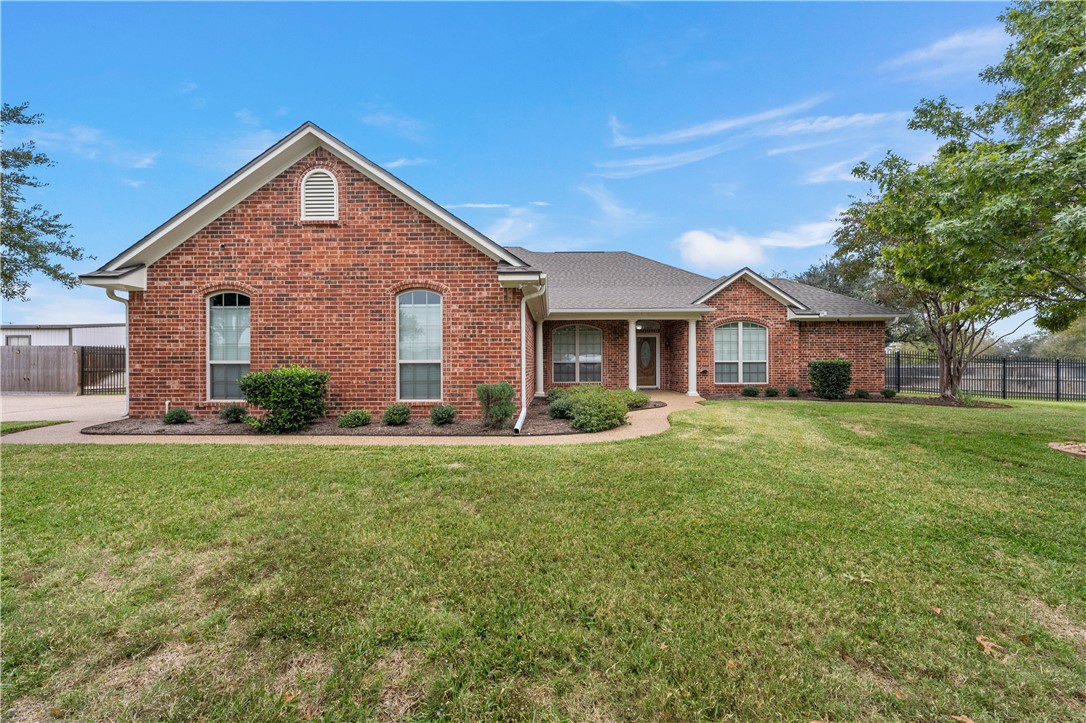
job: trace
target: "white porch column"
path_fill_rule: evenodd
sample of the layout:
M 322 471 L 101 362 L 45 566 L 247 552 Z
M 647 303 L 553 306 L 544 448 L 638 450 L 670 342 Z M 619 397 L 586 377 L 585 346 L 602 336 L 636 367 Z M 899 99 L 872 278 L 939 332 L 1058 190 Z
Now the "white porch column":
M 544 396 L 544 370 L 543 337 L 543 321 L 536 321 L 535 336 L 535 394 L 538 398 Z
M 693 319 L 688 319 L 688 359 L 687 363 L 688 369 L 688 396 L 698 396 L 697 385 L 698 370 L 697 367 L 697 320 Z
M 629 389 L 636 391 L 637 387 L 636 331 L 636 320 L 632 319 L 628 321 L 628 345 L 629 349 L 628 358 L 628 371 Z

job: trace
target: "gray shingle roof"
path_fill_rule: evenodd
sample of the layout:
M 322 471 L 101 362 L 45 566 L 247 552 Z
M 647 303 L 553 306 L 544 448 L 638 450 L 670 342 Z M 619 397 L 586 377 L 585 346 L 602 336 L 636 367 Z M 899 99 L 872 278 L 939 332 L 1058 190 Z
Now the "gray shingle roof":
M 536 252 L 518 247 L 508 247 L 509 251 L 530 265 L 530 269 L 545 272 L 547 276 L 549 306 L 552 311 L 642 309 L 680 309 L 701 310 L 707 307 L 693 303 L 724 280 L 714 280 L 688 271 L 627 252 Z M 861 316 L 894 314 L 893 310 L 786 279 L 766 279 L 786 294 L 807 307 L 800 313 L 816 313 L 828 316 Z

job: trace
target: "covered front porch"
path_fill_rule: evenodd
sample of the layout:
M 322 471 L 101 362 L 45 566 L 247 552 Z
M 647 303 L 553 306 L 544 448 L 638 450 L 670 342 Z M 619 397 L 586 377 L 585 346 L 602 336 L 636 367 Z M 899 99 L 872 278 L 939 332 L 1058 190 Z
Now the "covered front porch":
M 543 396 L 550 388 L 582 384 L 600 384 L 608 388 L 620 389 L 665 390 L 697 396 L 697 317 L 687 312 L 642 317 L 608 318 L 556 315 L 535 324 L 536 396 Z

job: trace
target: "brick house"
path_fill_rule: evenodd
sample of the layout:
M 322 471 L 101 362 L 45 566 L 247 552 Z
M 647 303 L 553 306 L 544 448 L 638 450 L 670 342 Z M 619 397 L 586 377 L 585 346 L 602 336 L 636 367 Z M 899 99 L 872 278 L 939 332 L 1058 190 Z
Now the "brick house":
M 582 383 L 672 390 L 705 397 L 736 393 L 742 385 L 804 385 L 809 360 L 841 357 L 852 361 L 854 385 L 871 389 L 882 387 L 884 324 L 897 314 L 891 310 L 784 279 L 767 279 L 746 268 L 716 280 L 624 252 L 538 252 L 499 245 L 315 125 L 307 122 L 144 238 L 81 280 L 126 305 L 129 339 L 129 414 L 134 417 L 161 416 L 167 402 L 206 417 L 240 396 L 236 380 L 248 370 L 297 363 L 331 372 L 330 399 L 333 414 L 360 407 L 378 412 L 392 402 L 404 402 L 424 413 L 437 403 L 453 404 L 465 418 L 479 415 L 474 388 L 482 382 L 511 381 L 521 407 L 553 386 Z

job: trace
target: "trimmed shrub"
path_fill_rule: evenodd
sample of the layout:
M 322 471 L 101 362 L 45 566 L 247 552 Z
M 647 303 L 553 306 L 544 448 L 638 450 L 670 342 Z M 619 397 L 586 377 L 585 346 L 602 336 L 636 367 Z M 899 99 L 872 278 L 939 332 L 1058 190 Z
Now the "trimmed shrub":
M 626 389 L 621 390 L 612 390 L 612 393 L 617 395 L 626 405 L 629 410 L 637 409 L 646 406 L 650 400 L 649 396 L 645 392 Z
M 192 417 L 188 410 L 183 407 L 173 407 L 166 412 L 162 419 L 163 423 L 167 425 L 173 425 L 186 423 L 191 421 Z
M 516 411 L 516 407 L 512 400 L 515 392 L 514 387 L 508 382 L 501 382 L 496 384 L 481 384 L 477 386 L 477 396 L 481 406 L 484 426 L 495 428 L 500 427 L 508 422 Z
M 743 386 L 740 392 L 741 395 L 747 397 L 757 397 L 759 394 L 759 390 L 756 386 Z
M 897 390 L 888 387 L 881 390 L 881 394 L 884 398 L 891 399 L 897 395 Z
M 220 409 L 218 417 L 223 421 L 229 423 L 240 423 L 245 421 L 248 416 L 247 408 L 239 404 L 228 404 Z
M 408 405 L 402 404 L 393 404 L 386 409 L 381 420 L 387 425 L 398 426 L 405 424 L 409 419 L 411 415 L 411 409 Z
M 788 385 L 786 388 L 786 395 L 793 398 L 798 397 L 800 393 L 800 389 L 793 385 Z
M 766 397 L 777 397 L 780 393 L 777 387 L 770 386 L 765 388 L 764 393 Z
M 546 398 L 548 403 L 551 403 L 566 396 L 567 388 L 554 387 L 548 391 Z
M 808 374 L 815 396 L 826 399 L 842 399 L 851 383 L 851 362 L 846 360 L 817 360 L 809 362 L 808 369 Z
M 861 388 L 857 388 L 855 392 L 857 398 L 864 399 L 868 399 L 870 395 L 866 389 Z
M 369 411 L 362 409 L 357 410 L 351 410 L 340 416 L 337 422 L 337 426 L 341 428 L 355 428 L 369 424 L 371 421 L 371 415 Z
M 328 404 L 326 399 L 330 374 L 298 365 L 253 372 L 240 377 L 239 386 L 247 402 L 265 409 L 268 413 L 261 419 L 246 419 L 247 423 L 259 430 L 274 433 L 288 432 L 304 429 L 327 412 Z
M 548 404 L 548 415 L 553 419 L 569 419 L 571 416 L 573 401 L 563 396 L 560 396 Z
M 430 416 L 430 420 L 432 424 L 439 426 L 453 422 L 458 413 L 452 405 L 437 405 L 431 411 Z
M 570 410 L 571 426 L 575 429 L 586 432 L 595 432 L 610 429 L 624 424 L 628 409 L 627 405 L 620 396 L 602 387 L 592 393 L 584 393 L 576 395 L 572 401 Z

